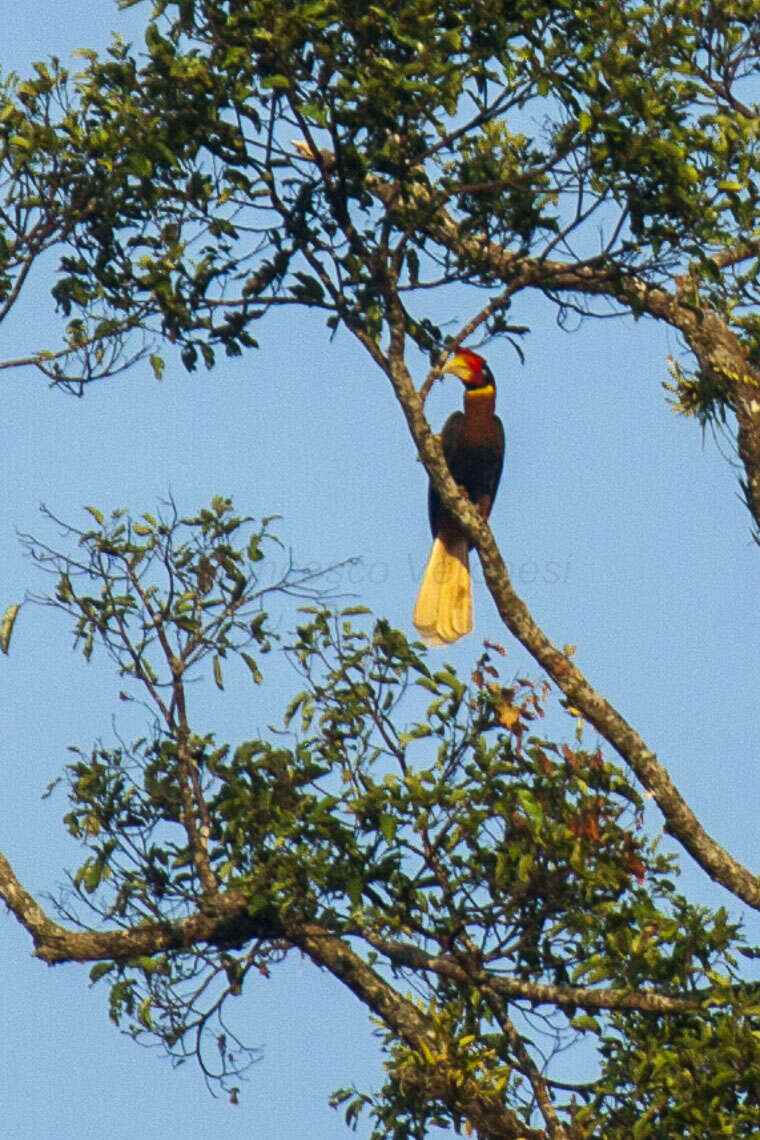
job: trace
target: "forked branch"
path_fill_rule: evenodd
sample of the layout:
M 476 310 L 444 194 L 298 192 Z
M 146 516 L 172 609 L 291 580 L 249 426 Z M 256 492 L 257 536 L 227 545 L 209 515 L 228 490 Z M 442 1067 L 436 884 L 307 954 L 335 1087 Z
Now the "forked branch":
M 757 878 L 709 835 L 677 789 L 668 772 L 642 738 L 618 711 L 593 687 L 571 659 L 554 645 L 540 628 L 512 585 L 508 571 L 488 524 L 460 490 L 450 474 L 440 446 L 424 415 L 423 406 L 403 359 L 403 338 L 397 334 L 392 340 L 385 370 L 390 379 L 421 458 L 443 502 L 478 551 L 486 582 L 504 624 L 564 693 L 570 703 L 608 741 L 623 760 L 630 765 L 643 785 L 651 794 L 665 817 L 668 832 L 677 839 L 707 874 L 753 908 L 760 910 L 760 885 Z

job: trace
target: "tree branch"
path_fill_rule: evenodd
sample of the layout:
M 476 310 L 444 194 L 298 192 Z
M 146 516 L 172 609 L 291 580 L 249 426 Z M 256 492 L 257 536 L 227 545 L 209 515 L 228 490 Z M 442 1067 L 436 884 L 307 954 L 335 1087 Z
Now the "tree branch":
M 442 209 L 425 227 L 431 237 L 484 273 L 506 283 L 514 293 L 524 288 L 536 288 L 546 292 L 562 291 L 609 297 L 637 313 L 641 312 L 670 325 L 681 333 L 696 358 L 703 373 L 724 391 L 738 422 L 737 447 L 747 476 L 746 493 L 747 503 L 756 525 L 760 530 L 760 370 L 749 363 L 744 346 L 725 320 L 707 306 L 686 301 L 680 293 L 673 294 L 606 259 L 594 260 L 575 264 L 524 257 L 518 253 L 472 237 L 462 238 L 455 220 Z M 752 255 L 751 242 L 714 254 L 713 261 L 718 269 Z
M 415 945 L 386 939 L 361 926 L 357 932 L 376 950 L 386 956 L 393 965 L 420 971 L 427 971 L 460 985 L 472 987 L 497 995 L 500 1001 L 525 1000 L 535 1006 L 544 1005 L 600 1011 L 632 1011 L 662 1015 L 679 1015 L 696 1013 L 710 1002 L 711 992 L 704 992 L 682 997 L 674 997 L 651 991 L 596 988 L 538 983 L 515 977 L 503 977 L 481 969 L 470 970 L 450 955 L 431 955 Z M 725 1003 L 725 991 L 715 996 L 716 1005 Z
M 212 907 L 208 900 L 204 900 L 204 911 L 195 913 L 182 920 L 151 923 L 122 930 L 94 931 L 73 931 L 50 918 L 18 880 L 7 859 L 0 854 L 0 895 L 22 926 L 32 935 L 36 957 L 51 965 L 67 962 L 91 962 L 103 960 L 127 961 L 142 955 L 151 955 L 167 950 L 187 948 L 200 943 L 213 944 L 230 941 L 243 943 L 251 939 L 278 939 L 283 937 L 283 928 L 267 910 L 250 916 L 246 896 L 240 891 L 230 891 L 214 896 Z
M 504 624 L 555 682 L 568 699 L 612 746 L 621 758 L 630 765 L 643 785 L 652 795 L 665 817 L 668 832 L 676 838 L 708 875 L 755 909 L 760 910 L 760 885 L 757 878 L 709 835 L 677 789 L 669 774 L 633 727 L 590 683 L 570 658 L 556 647 L 539 627 L 513 587 L 505 564 L 489 526 L 452 478 L 440 445 L 425 418 L 422 403 L 400 353 L 391 346 L 387 371 L 423 463 L 445 506 L 478 551 L 486 582 Z
M 448 1056 L 449 1038 L 411 1000 L 403 998 L 342 940 L 317 923 L 301 921 L 298 916 L 276 917 L 270 912 L 259 912 L 251 917 L 245 893 L 233 890 L 213 897 L 213 911 L 206 909 L 178 922 L 152 923 L 126 930 L 97 932 L 72 931 L 51 920 L 19 882 L 7 860 L 0 854 L 0 895 L 34 940 L 35 956 L 50 964 L 110 960 L 128 962 L 134 958 L 174 949 L 185 949 L 200 943 L 244 943 L 252 939 L 280 940 L 284 938 L 343 983 L 399 1037 L 424 1058 L 432 1056 L 442 1061 Z M 468 1119 L 481 1136 L 512 1140 L 543 1140 L 544 1134 L 528 1127 L 493 1094 L 483 1090 L 474 1076 L 456 1080 L 445 1064 L 431 1065 L 425 1069 L 425 1097 L 438 1099 L 455 1113 Z
M 573 263 L 530 257 L 478 236 L 463 236 L 455 219 L 440 204 L 432 188 L 419 181 L 406 190 L 412 201 L 406 206 L 419 212 L 416 221 L 421 231 L 483 276 L 504 284 L 511 295 L 530 287 L 547 293 L 566 292 L 608 297 L 636 313 L 643 313 L 677 328 L 694 354 L 703 373 L 723 391 L 738 421 L 737 446 L 746 474 L 746 503 L 760 531 L 760 370 L 749 362 L 745 348 L 727 322 L 710 307 L 688 302 L 681 295 L 652 284 L 606 256 Z M 758 254 L 760 242 L 747 241 L 713 254 L 712 259 L 718 270 Z M 398 187 L 375 174 L 367 177 L 367 190 L 390 210 L 399 210 Z M 299 157 L 316 161 L 307 143 L 296 143 Z M 329 152 L 320 152 L 320 162 L 327 163 Z
M 449 1040 L 412 1001 L 403 998 L 342 940 L 315 924 L 306 924 L 289 930 L 289 936 L 316 964 L 324 966 L 377 1015 L 397 1035 L 423 1057 L 432 1056 L 434 1062 L 426 1066 L 423 1091 L 426 1100 L 439 1100 L 457 1114 L 465 1117 L 482 1137 L 492 1137 L 497 1140 L 543 1140 L 545 1133 L 528 1127 L 474 1076 L 458 1072 L 456 1081 L 447 1064 Z
M 52 920 L 17 879 L 7 859 L 0 853 L 0 895 L 19 922 L 33 936 L 35 956 L 50 964 L 104 960 L 126 960 L 139 955 L 231 939 L 241 942 L 254 938 L 279 939 L 287 936 L 295 941 L 293 929 L 287 929 L 268 912 L 253 918 L 249 915 L 247 900 L 242 892 L 231 890 L 214 896 L 212 910 L 207 909 L 178 922 L 151 923 L 129 930 L 90 932 L 73 931 Z M 628 991 L 536 983 L 521 979 L 495 976 L 484 971 L 469 972 L 451 956 L 431 955 L 415 946 L 383 938 L 360 926 L 356 933 L 397 966 L 430 971 L 457 983 L 488 987 L 506 1000 L 526 1000 L 536 1005 L 576 1006 L 598 1010 L 628 1010 L 665 1015 L 697 1012 L 710 997 L 708 993 L 682 997 L 671 997 L 647 991 Z

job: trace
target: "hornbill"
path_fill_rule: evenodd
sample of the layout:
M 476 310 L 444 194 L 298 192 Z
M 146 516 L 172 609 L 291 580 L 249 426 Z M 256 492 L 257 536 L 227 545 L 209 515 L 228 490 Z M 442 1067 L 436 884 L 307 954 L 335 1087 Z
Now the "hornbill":
M 470 349 L 460 349 L 445 365 L 442 372 L 455 374 L 464 384 L 464 412 L 454 412 L 445 423 L 440 437 L 444 455 L 453 478 L 466 492 L 485 518 L 489 516 L 495 497 L 503 465 L 505 442 L 502 422 L 495 414 L 495 380 L 485 360 Z M 469 550 L 472 545 L 442 504 L 431 481 L 428 496 L 429 519 L 434 540 L 414 610 L 413 623 L 427 646 L 438 646 L 451 643 L 473 630 L 472 591 L 469 567 Z

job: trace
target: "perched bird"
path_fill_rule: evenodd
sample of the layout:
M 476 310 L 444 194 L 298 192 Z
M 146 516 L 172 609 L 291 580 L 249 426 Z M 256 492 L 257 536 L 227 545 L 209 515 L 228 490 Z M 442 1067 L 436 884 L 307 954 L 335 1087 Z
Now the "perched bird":
M 451 475 L 487 519 L 491 511 L 502 470 L 505 446 L 504 431 L 501 420 L 495 415 L 495 380 L 485 360 L 470 349 L 460 349 L 447 363 L 442 372 L 455 374 L 464 384 L 464 412 L 457 411 L 448 418 L 441 434 L 441 444 Z M 451 643 L 473 630 L 472 591 L 469 567 L 470 542 L 444 507 L 431 481 L 428 494 L 429 517 L 434 540 L 414 610 L 413 622 L 426 645 L 437 646 Z

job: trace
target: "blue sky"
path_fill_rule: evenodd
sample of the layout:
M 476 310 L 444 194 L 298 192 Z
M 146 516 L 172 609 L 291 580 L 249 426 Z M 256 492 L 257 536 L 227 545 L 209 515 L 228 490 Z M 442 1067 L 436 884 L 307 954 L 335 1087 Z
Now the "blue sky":
M 665 399 L 666 357 L 681 350 L 664 328 L 631 320 L 588 323 L 572 335 L 558 330 L 548 304 L 525 296 L 513 307 L 514 322 L 532 325 L 523 366 L 506 343 L 488 349 L 507 433 L 507 459 L 492 524 L 521 594 L 553 640 L 577 645 L 577 663 L 649 741 L 709 830 L 750 866 L 758 864 L 755 797 L 746 794 L 757 770 L 760 565 L 733 470 L 711 438 L 672 412 Z M 406 630 L 427 548 L 426 480 L 387 382 L 345 333 L 331 343 L 319 317 L 294 312 L 273 318 L 260 330 L 261 350 L 190 377 L 172 357 L 159 384 L 146 366 L 90 390 L 82 401 L 50 390 L 32 371 L 2 372 L 3 486 L 0 508 L 0 609 L 42 583 L 16 541 L 17 530 L 53 537 L 38 513 L 39 503 L 75 522 L 84 503 L 149 511 L 170 492 L 183 512 L 200 506 L 216 493 L 229 494 L 251 515 L 281 513 L 280 536 L 303 561 L 322 566 L 353 555 L 363 560 L 345 584 L 360 600 Z M 305 963 L 292 962 L 240 998 L 237 1022 L 250 1043 L 264 1047 L 236 1109 L 210 1097 L 192 1065 L 174 1072 L 166 1060 L 127 1041 L 107 1021 L 105 988 L 88 989 L 86 969 L 44 967 L 30 958 L 30 940 L 9 917 L 0 926 L 2 968 L 0 1095 L 7 1135 L 17 1140 L 184 1136 L 189 1140 L 260 1135 L 276 1140 L 340 1136 L 343 1122 L 326 1104 L 330 1090 L 354 1082 L 367 1090 L 379 1082 L 380 1064 L 371 1025 L 354 998 Z M 88 666 L 73 652 L 67 627 L 48 611 L 26 607 L 8 659 L 0 660 L 4 809 L 0 815 L 0 846 L 30 890 L 53 892 L 79 854 L 59 823 L 64 800 L 39 797 L 67 760 L 66 748 L 112 737 L 117 681 L 97 660 Z M 146 5 L 122 15 L 109 3 L 38 0 L 5 14 L 0 66 L 23 74 L 34 59 L 104 44 L 112 27 L 136 39 Z M 261 707 L 241 688 L 202 709 L 222 737 L 236 741 L 276 716 L 297 684 L 283 669 L 267 695 L 275 708 Z M 38 279 L 3 330 L 2 358 L 45 345 L 52 327 L 44 279 Z M 445 655 L 466 673 L 484 636 L 506 643 L 511 668 L 537 674 L 498 623 L 493 605 L 480 585 L 476 590 L 476 634 Z M 460 386 L 451 378 L 432 392 L 428 414 L 436 427 L 460 402 Z M 687 872 L 683 884 L 713 903 L 731 901 L 700 874 Z M 457 293 L 441 300 L 441 319 L 464 321 L 471 313 Z

